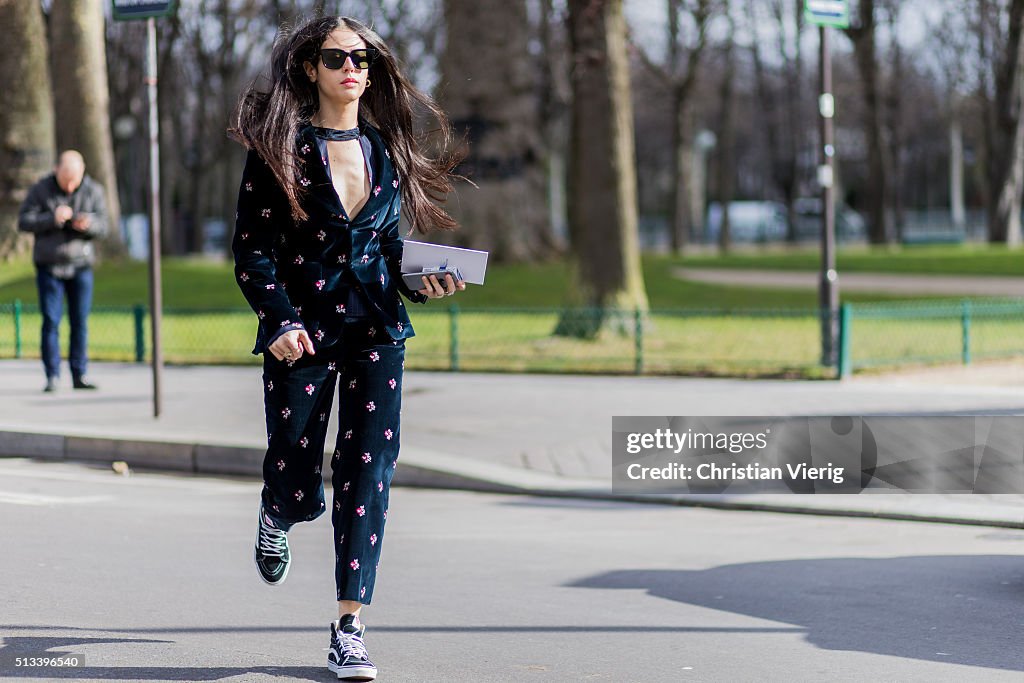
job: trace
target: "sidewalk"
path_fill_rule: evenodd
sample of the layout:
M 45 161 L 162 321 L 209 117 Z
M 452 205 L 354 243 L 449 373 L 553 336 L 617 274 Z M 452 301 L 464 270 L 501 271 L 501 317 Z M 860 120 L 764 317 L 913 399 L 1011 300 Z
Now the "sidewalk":
M 839 382 L 409 372 L 405 378 L 401 457 L 394 484 L 593 498 L 610 498 L 671 504 L 972 523 L 1024 528 L 1024 496 L 936 495 L 616 495 L 611 492 L 611 417 L 615 415 L 857 415 L 895 413 L 1024 414 L 1024 395 L 1019 386 L 988 386 L 965 383 L 963 376 L 943 385 L 932 373 L 927 382 L 876 377 Z M 62 459 L 101 463 L 123 460 L 133 467 L 167 469 L 203 474 L 260 477 L 265 435 L 259 367 L 167 367 L 164 376 L 164 414 L 159 420 L 152 419 L 151 376 L 148 365 L 96 363 L 90 375 L 101 386 L 98 392 L 73 392 L 67 379 L 61 393 L 42 394 L 43 377 L 39 361 L 0 361 L 0 456 Z M 327 447 L 332 448 L 335 429 L 332 421 Z
M 884 292 L 894 294 L 916 295 L 920 294 L 945 295 L 952 297 L 975 296 L 997 296 L 1024 297 L 1024 278 L 1008 276 L 983 276 L 843 272 L 839 276 L 839 285 L 842 290 L 849 291 Z M 810 271 L 759 270 L 700 268 L 676 268 L 672 273 L 680 279 L 702 283 L 755 287 L 767 287 L 785 289 L 816 289 L 820 274 Z

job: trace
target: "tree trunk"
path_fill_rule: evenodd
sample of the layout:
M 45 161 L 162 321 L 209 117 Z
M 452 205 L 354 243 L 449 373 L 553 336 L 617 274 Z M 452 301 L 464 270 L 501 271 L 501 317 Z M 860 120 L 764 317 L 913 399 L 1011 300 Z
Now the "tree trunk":
M 1003 242 L 1012 247 L 1019 247 L 1022 239 L 1020 214 L 1024 187 L 1024 118 L 1022 114 L 1022 98 L 1024 94 L 1020 81 L 1024 67 L 1024 0 L 1013 0 L 1010 9 L 1008 35 L 1005 42 L 1005 53 L 995 62 L 995 103 L 992 111 L 996 125 L 987 139 L 987 160 L 994 173 L 990 197 L 995 206 L 990 206 L 989 223 L 990 241 Z
M 5 28 L 5 46 L 0 52 L 0 89 L 4 94 L 4 104 L 0 109 L 0 261 L 25 251 L 30 242 L 27 238 L 19 238 L 17 231 L 17 215 L 29 187 L 53 167 L 55 147 L 51 92 L 47 61 L 47 45 L 43 17 L 38 0 L 0 0 L 0 25 Z
M 731 247 L 730 211 L 729 206 L 733 198 L 736 172 L 735 163 L 735 64 L 734 46 L 735 26 L 727 3 L 726 10 L 728 17 L 729 32 L 725 39 L 725 69 L 720 86 L 720 124 L 718 157 L 716 181 L 718 199 L 721 210 L 721 219 L 719 235 L 719 247 L 722 252 L 728 252 Z
M 57 130 L 56 137 L 58 150 L 76 149 L 82 153 L 89 174 L 104 186 L 111 229 L 104 241 L 105 250 L 120 252 L 123 246 L 119 225 L 120 207 L 110 124 L 103 9 L 100 0 L 64 0 L 52 3 L 49 23 L 54 97 Z
M 525 0 L 444 0 L 447 42 L 441 63 L 443 72 L 438 101 L 452 119 L 456 132 L 469 138 L 469 155 L 458 170 L 477 185 L 460 184 L 446 206 L 464 227 L 458 237 L 460 244 L 490 251 L 496 261 L 529 261 L 551 257 L 556 249 L 547 207 L 547 176 L 541 138 L 537 89 L 537 75 L 528 57 L 529 25 Z
M 865 106 L 865 129 L 868 150 L 868 173 L 867 196 L 868 234 L 870 242 L 878 244 L 892 242 L 894 237 L 890 215 L 890 205 L 889 170 L 892 166 L 885 134 L 880 97 L 879 70 L 875 47 L 876 25 L 874 14 L 875 0 L 862 0 L 859 7 L 859 26 L 846 30 L 853 43 L 856 63 L 862 81 Z
M 608 325 L 621 321 L 617 311 L 648 308 L 639 253 L 636 180 L 633 120 L 622 0 L 569 0 L 569 26 L 573 59 L 572 82 L 573 95 L 569 190 L 569 214 L 573 258 L 570 303 L 589 307 L 592 313 L 582 318 L 566 314 L 555 333 L 592 338 Z

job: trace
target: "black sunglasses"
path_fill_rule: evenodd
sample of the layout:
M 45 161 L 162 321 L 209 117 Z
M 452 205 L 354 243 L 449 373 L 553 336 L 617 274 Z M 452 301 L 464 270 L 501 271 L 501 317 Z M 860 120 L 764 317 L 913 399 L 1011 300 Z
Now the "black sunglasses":
M 378 50 L 372 47 L 356 49 L 349 52 L 339 49 L 322 49 L 318 51 L 325 67 L 332 70 L 341 69 L 344 65 L 345 61 L 350 57 L 354 66 L 359 69 L 364 69 L 368 68 L 378 55 Z

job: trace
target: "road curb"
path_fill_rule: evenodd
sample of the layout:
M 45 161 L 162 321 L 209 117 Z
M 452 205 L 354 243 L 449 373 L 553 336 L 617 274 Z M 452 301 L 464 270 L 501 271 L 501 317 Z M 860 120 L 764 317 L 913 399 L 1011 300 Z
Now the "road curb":
M 826 507 L 821 503 L 814 505 L 752 499 L 748 496 L 665 494 L 622 494 L 594 485 L 593 480 L 574 480 L 547 473 L 523 470 L 412 448 L 404 448 L 392 483 L 399 486 L 495 493 L 508 493 L 546 497 L 717 509 L 856 518 L 866 518 L 1024 529 L 1024 513 L 1019 520 L 1013 515 L 983 517 L 960 514 L 940 514 L 873 507 Z M 228 475 L 261 478 L 264 450 L 251 447 L 12 431 L 0 431 L 0 457 L 28 457 L 42 460 L 105 464 L 124 460 L 132 469 L 179 472 L 201 475 Z M 324 478 L 330 481 L 329 452 L 324 455 Z M 863 501 L 865 497 L 843 496 Z

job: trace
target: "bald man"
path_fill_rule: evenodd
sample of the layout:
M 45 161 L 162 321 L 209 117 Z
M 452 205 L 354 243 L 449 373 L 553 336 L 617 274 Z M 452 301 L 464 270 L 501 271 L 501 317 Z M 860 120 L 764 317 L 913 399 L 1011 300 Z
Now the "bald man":
M 68 149 L 61 154 L 53 173 L 46 176 L 31 188 L 19 214 L 19 230 L 34 234 L 33 258 L 36 268 L 39 305 L 42 316 L 41 353 L 46 376 L 45 392 L 55 392 L 59 385 L 61 362 L 58 330 L 63 311 L 63 301 L 67 298 L 70 327 L 69 361 L 74 389 L 97 389 L 87 377 L 87 323 L 92 299 L 95 252 L 93 240 L 106 234 L 108 227 L 104 191 L 101 185 L 85 174 L 85 163 L 81 153 Z

